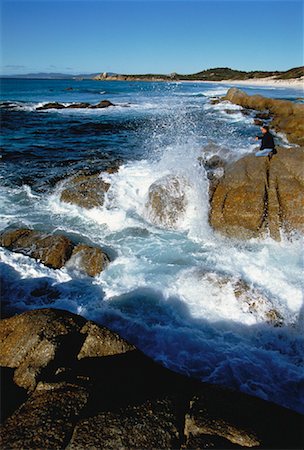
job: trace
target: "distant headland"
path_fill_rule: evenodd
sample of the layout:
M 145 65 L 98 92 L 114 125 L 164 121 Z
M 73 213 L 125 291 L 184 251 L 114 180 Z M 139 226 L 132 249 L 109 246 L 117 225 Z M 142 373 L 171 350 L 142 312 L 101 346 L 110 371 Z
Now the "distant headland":
M 301 82 L 304 78 L 304 66 L 293 68 L 286 71 L 242 71 L 229 68 L 212 68 L 193 74 L 180 74 L 176 73 L 166 74 L 121 74 L 109 72 L 84 74 L 44 73 L 34 73 L 14 75 L 4 75 L 0 78 L 44 79 L 74 79 L 78 80 L 89 79 L 104 81 L 167 81 L 194 81 L 217 82 L 233 82 L 242 81 L 247 83 L 256 80 L 276 82 L 290 82 L 294 81 Z

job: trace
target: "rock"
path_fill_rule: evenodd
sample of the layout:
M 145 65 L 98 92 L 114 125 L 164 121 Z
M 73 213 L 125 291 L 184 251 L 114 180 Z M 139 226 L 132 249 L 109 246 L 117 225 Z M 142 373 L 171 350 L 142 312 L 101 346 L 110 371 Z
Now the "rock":
M 68 238 L 62 235 L 53 235 L 27 229 L 19 229 L 17 230 L 10 230 L 5 232 L 0 235 L 0 244 L 5 247 L 13 251 L 21 253 L 36 259 L 52 269 L 59 269 L 65 265 L 69 266 L 76 265 L 78 269 L 93 277 L 99 274 L 108 264 L 110 260 L 107 254 L 97 247 L 80 244 L 75 246 Z M 57 292 L 52 290 L 42 288 L 32 292 L 32 295 L 38 296 L 46 295 L 49 299 L 56 298 Z
M 205 159 L 203 162 L 204 167 L 208 170 L 212 170 L 225 167 L 225 161 L 218 155 L 214 155 L 209 158 L 210 159 Z
M 69 258 L 72 252 L 72 243 L 67 237 L 60 235 L 45 234 L 37 231 L 26 229 L 18 229 L 20 230 L 5 231 L 0 237 L 0 245 L 14 251 L 27 255 L 40 261 L 47 266 L 56 269 L 61 268 Z
M 66 106 L 62 104 L 57 102 L 49 102 L 45 104 L 36 108 L 36 110 L 40 110 L 55 109 L 64 109 L 65 107 Z
M 255 446 L 262 448 L 301 448 L 301 415 L 260 399 L 200 382 L 175 373 L 155 363 L 117 335 L 101 326 L 66 311 L 45 309 L 23 313 L 0 322 L 0 364 L 15 368 L 15 382 L 19 381 L 16 372 L 21 376 L 22 370 L 34 380 L 28 398 L 9 415 L 1 430 L 0 445 L 3 450 L 26 448 L 33 449 L 54 449 L 107 448 L 111 449 L 128 448 L 150 449 L 155 448 L 243 448 Z M 53 347 L 52 358 L 44 350 L 44 340 Z
M 213 98 L 211 99 L 210 100 L 210 104 L 215 105 L 221 103 L 222 100 L 219 98 Z
M 81 207 L 88 208 L 98 207 L 103 205 L 104 201 L 105 194 L 108 190 L 110 188 L 110 184 L 103 181 L 99 174 L 88 175 L 84 174 L 78 174 L 67 181 L 61 194 L 60 200 L 64 202 L 75 204 Z
M 85 388 L 75 385 L 67 383 L 39 383 L 35 391 L 23 405 L 9 418 L 1 429 L 0 440 L 0 445 L 2 449 L 19 449 L 23 448 L 28 449 L 63 449 L 68 441 L 81 412 L 87 403 L 89 393 Z
M 210 216 L 211 225 L 217 230 L 227 235 L 244 238 L 259 236 L 268 230 L 273 238 L 279 239 L 281 229 L 290 232 L 294 230 L 304 231 L 303 209 L 304 205 L 304 182 L 303 177 L 304 149 L 291 148 L 289 149 L 278 149 L 278 154 L 273 157 L 270 164 L 267 158 L 258 158 L 253 155 L 249 155 L 226 167 L 225 175 L 220 179 L 212 198 Z
M 300 145 L 304 145 L 304 105 L 285 100 L 282 100 L 267 98 L 260 95 L 249 95 L 237 88 L 230 88 L 223 99 L 246 108 L 258 110 L 263 112 L 263 116 L 259 115 L 259 118 L 268 118 L 268 114 L 273 118 L 270 125 L 277 131 L 280 131 L 285 133 L 290 142 Z M 269 111 L 267 112 L 265 117 L 265 110 Z
M 0 361 L 0 365 L 6 367 L 15 368 L 14 380 L 17 385 L 24 388 L 33 390 L 43 370 L 45 374 L 48 372 L 52 372 L 51 363 L 55 361 L 60 367 L 62 364 L 69 365 L 70 361 L 76 357 L 80 349 L 85 337 L 80 331 L 86 321 L 79 316 L 68 313 L 63 313 L 59 310 L 42 309 L 28 312 L 0 321 L 0 340 L 1 346 Z M 67 348 L 69 345 L 69 350 L 65 356 L 62 351 L 63 347 Z M 49 370 L 45 371 L 48 365 Z
M 301 440 L 300 433 L 301 425 L 298 431 L 296 422 L 290 425 L 288 431 L 292 437 L 288 439 L 284 436 L 286 429 L 286 424 L 284 414 L 278 413 L 273 421 L 266 418 L 271 417 L 273 404 L 266 402 L 263 407 L 258 399 L 253 398 L 248 409 L 248 397 L 236 392 L 226 391 L 224 389 L 210 388 L 203 389 L 199 395 L 195 395 L 190 401 L 190 406 L 185 418 L 185 438 L 186 436 L 185 448 L 206 448 L 193 446 L 210 440 L 218 448 L 293 448 L 295 442 Z M 299 417 L 299 422 L 303 419 Z
M 74 103 L 67 106 L 65 106 L 65 108 L 70 109 L 77 109 L 86 108 L 90 108 L 93 106 L 89 103 L 85 102 L 80 102 L 82 103 Z
M 78 244 L 73 250 L 70 262 L 77 262 L 77 266 L 88 275 L 92 277 L 97 275 L 107 266 L 110 261 L 108 255 L 99 248 L 90 246 L 83 244 Z
M 114 104 L 107 100 L 102 100 L 102 101 L 97 104 L 98 105 L 94 105 L 91 107 L 96 108 L 106 108 L 111 106 L 115 106 Z
M 89 103 L 85 102 L 78 103 L 74 103 L 67 105 L 61 104 L 63 103 L 54 102 L 44 103 L 46 104 L 40 106 L 35 109 L 38 110 L 59 109 L 91 109 L 102 108 L 106 108 L 110 106 L 115 106 L 113 103 L 108 100 L 103 100 L 97 104 L 93 105 Z
M 254 125 L 261 126 L 265 125 L 264 124 L 263 120 L 256 118 L 253 120 Z
M 92 322 L 88 321 L 82 328 L 80 332 L 86 336 L 85 340 L 76 358 L 81 359 L 91 357 L 99 357 L 115 355 L 119 354 L 123 354 L 127 352 L 135 349 L 135 347 L 131 345 L 119 336 L 118 334 L 114 333 L 106 328 L 98 326 Z
M 178 414 L 174 401 L 166 399 L 148 400 L 138 405 L 129 405 L 118 410 L 101 412 L 97 415 L 83 420 L 77 424 L 71 439 L 70 443 L 67 448 L 73 450 L 84 448 L 129 449 L 171 449 L 180 448 L 180 442 Z
M 269 113 L 270 112 L 257 112 L 259 113 L 255 113 L 255 118 L 263 120 L 267 120 L 271 119 L 271 117 Z
M 148 216 L 151 221 L 158 225 L 173 228 L 177 225 L 178 222 L 185 212 L 187 204 L 185 189 L 187 181 L 174 175 L 169 175 L 164 177 L 163 177 L 156 181 L 150 186 L 148 194 L 148 202 L 146 206 L 148 212 Z
M 99 327 L 74 314 L 53 309 L 42 309 L 28 312 L 0 321 L 0 341 L 1 345 L 0 366 L 15 368 L 14 380 L 17 385 L 26 389 L 33 390 L 42 376 L 44 380 L 53 379 L 57 370 L 62 367 L 68 369 L 74 366 L 77 360 L 92 356 L 107 356 L 125 353 L 135 348 L 114 333 L 103 327 Z

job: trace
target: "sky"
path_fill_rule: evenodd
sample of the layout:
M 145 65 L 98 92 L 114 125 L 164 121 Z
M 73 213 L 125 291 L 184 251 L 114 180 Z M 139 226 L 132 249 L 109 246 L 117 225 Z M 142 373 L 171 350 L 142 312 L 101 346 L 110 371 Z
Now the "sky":
M 232 1 L 228 0 L 139 0 L 135 1 L 123 0 L 77 0 L 43 0 L 29 1 L 1 0 L 1 40 L 0 57 L 2 74 L 16 74 L 37 72 L 92 73 L 106 72 L 125 73 L 194 73 L 213 67 L 229 67 L 241 70 L 284 70 L 303 65 L 303 1 L 249 0 Z

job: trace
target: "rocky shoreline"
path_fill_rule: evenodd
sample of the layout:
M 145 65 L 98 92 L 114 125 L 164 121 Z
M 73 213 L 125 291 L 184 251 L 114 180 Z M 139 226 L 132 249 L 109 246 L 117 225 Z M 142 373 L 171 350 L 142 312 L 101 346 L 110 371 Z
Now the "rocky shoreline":
M 23 448 L 27 449 L 134 448 L 273 448 L 301 448 L 301 415 L 277 405 L 243 394 L 203 383 L 172 372 L 154 362 L 121 337 L 105 328 L 67 311 L 51 309 L 40 309 L 9 317 L 0 321 L 0 361 L 3 384 L 1 449 Z M 271 161 L 250 155 L 228 164 L 217 154 L 198 162 L 205 166 L 210 183 L 210 223 L 214 230 L 233 238 L 244 239 L 268 235 L 279 240 L 281 231 L 289 235 L 304 231 L 304 147 L 302 118 L 304 106 L 287 101 L 268 99 L 261 96 L 250 96 L 232 87 L 225 97 L 211 100 L 213 103 L 229 101 L 242 107 L 245 114 L 257 111 L 254 121 L 267 120 L 276 131 L 284 132 L 294 147 L 280 148 Z M 39 261 L 54 270 L 72 266 L 91 277 L 97 276 L 111 261 L 110 256 L 101 248 L 71 239 L 63 234 L 52 234 L 26 228 L 5 229 L 0 236 L 0 245 L 11 251 L 24 254 Z M 171 175 L 158 179 L 150 186 L 146 205 L 150 220 L 157 225 L 174 228 L 180 214 L 186 211 L 185 187 L 188 181 Z M 109 176 L 120 169 L 114 166 L 103 173 L 79 173 L 62 182 L 59 195 L 61 202 L 81 208 L 90 209 L 103 206 L 106 194 L 112 185 Z M 275 326 L 281 326 L 281 318 L 275 310 L 269 309 L 264 298 L 265 320 Z M 235 289 L 238 296 L 248 300 L 248 286 L 236 282 Z
M 271 403 L 244 394 L 213 386 L 179 375 L 155 363 L 133 346 L 111 331 L 81 317 L 63 310 L 42 309 L 30 311 L 0 321 L 0 330 L 2 378 L 5 383 L 2 402 L 1 449 L 56 449 L 105 448 L 112 449 L 125 448 L 134 449 L 247 448 L 288 449 L 301 447 L 301 415 Z

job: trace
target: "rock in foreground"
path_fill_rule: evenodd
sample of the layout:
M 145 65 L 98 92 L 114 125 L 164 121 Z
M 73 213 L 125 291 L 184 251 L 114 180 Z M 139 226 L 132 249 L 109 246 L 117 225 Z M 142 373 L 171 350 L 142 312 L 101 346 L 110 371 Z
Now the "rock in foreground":
M 288 149 L 278 149 L 278 154 L 269 162 L 267 158 L 258 158 L 253 155 L 247 156 L 231 164 L 226 167 L 225 175 L 221 178 L 212 198 L 210 216 L 210 222 L 213 227 L 226 235 L 245 238 L 255 237 L 269 231 L 272 237 L 278 239 L 281 229 L 289 233 L 295 230 L 304 231 L 304 174 L 303 170 L 304 164 L 304 148 L 290 148 Z
M 4 412 L 10 411 L 1 429 L 0 445 L 3 450 L 26 448 L 36 449 L 41 448 L 55 449 L 106 448 L 115 450 L 119 448 L 142 449 L 162 448 L 166 449 L 197 448 L 301 448 L 301 424 L 302 416 L 289 410 L 250 396 L 201 383 L 170 371 L 155 363 L 113 332 L 66 311 L 43 309 L 25 313 L 0 321 L 1 365 L 15 370 L 14 381 L 28 389 L 28 399 L 22 399 L 13 413 L 9 407 Z M 12 399 L 7 396 L 6 401 L 8 407 Z

